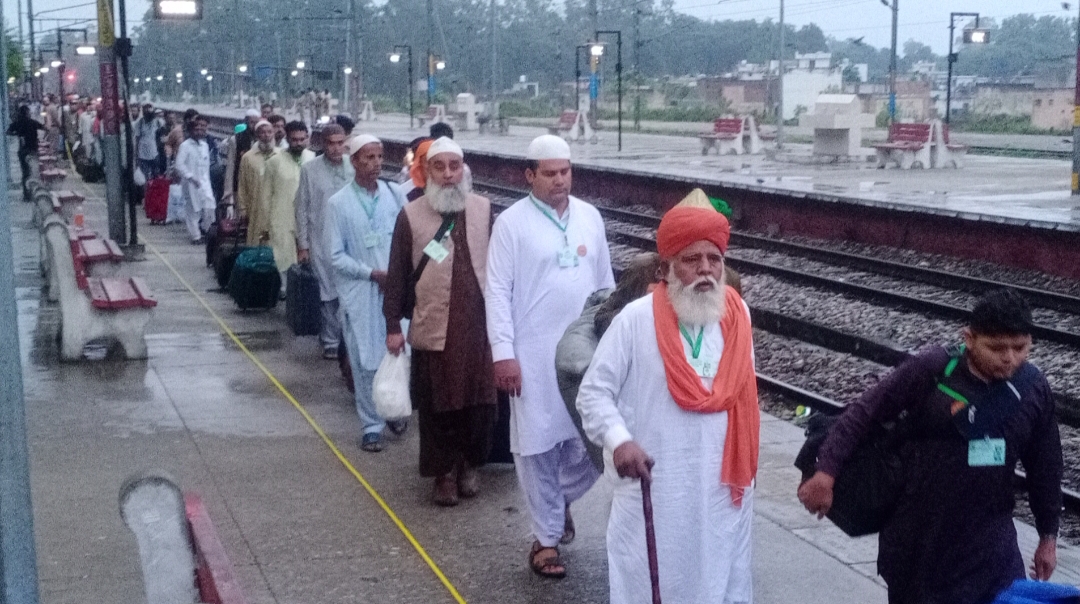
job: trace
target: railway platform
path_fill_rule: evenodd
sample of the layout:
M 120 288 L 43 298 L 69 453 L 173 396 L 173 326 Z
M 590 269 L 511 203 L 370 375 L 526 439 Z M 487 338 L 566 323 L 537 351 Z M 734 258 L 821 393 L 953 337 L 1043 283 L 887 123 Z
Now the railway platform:
M 415 427 L 375 456 L 359 450 L 359 422 L 335 363 L 321 359 L 315 338 L 295 338 L 285 325 L 282 308 L 264 313 L 241 313 L 216 287 L 200 246 L 192 246 L 180 226 L 138 225 L 147 246 L 146 261 L 129 264 L 125 270 L 146 280 L 160 303 L 148 330 L 148 361 L 59 363 L 56 342 L 58 309 L 41 297 L 37 235 L 31 224 L 31 209 L 12 188 L 7 194 L 13 211 L 13 236 L 41 601 L 51 604 L 83 602 L 144 603 L 135 541 L 118 514 L 117 493 L 124 479 L 140 470 L 165 470 L 185 489 L 201 493 L 248 602 L 288 604 L 370 602 L 607 603 L 607 581 L 604 536 L 610 490 L 601 482 L 574 507 L 578 538 L 563 550 L 570 575 L 560 583 L 538 579 L 527 570 L 528 522 L 512 467 L 491 465 L 483 470 L 481 496 L 449 510 L 430 505 L 430 482 L 417 474 L 418 442 Z M 850 538 L 805 513 L 794 496 L 799 473 L 791 464 L 803 438 L 800 428 L 770 416 L 763 420 L 761 464 L 755 496 L 754 600 L 759 603 L 884 604 L 886 592 L 875 574 L 876 540 Z M 65 185 L 84 194 L 88 227 L 105 231 L 104 187 L 70 179 Z M 1057 581 L 1080 582 L 1080 552 L 1062 544 Z M 1029 560 L 1035 545 L 1034 529 L 1019 522 L 1021 548 Z

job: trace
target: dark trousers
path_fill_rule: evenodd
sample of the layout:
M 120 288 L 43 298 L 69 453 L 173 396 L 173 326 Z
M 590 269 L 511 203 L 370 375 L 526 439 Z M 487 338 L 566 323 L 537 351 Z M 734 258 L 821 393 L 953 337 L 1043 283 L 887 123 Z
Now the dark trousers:
M 31 158 L 34 154 L 33 150 L 25 149 L 18 150 L 18 156 L 21 172 L 21 181 L 24 201 L 31 201 L 32 199 L 28 185 L 28 181 L 31 177 L 32 173 Z

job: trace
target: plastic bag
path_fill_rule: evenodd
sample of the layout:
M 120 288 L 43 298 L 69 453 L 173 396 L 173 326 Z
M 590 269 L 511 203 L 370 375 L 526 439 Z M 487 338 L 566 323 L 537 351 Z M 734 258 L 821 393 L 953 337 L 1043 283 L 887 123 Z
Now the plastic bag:
M 146 185 L 147 181 L 146 177 L 140 167 L 136 167 L 133 173 L 133 179 L 135 186 L 142 187 Z
M 410 416 L 412 409 L 409 391 L 410 373 L 410 356 L 404 352 L 396 356 L 387 352 L 382 360 L 375 374 L 373 382 L 373 398 L 377 414 L 385 420 L 400 420 Z

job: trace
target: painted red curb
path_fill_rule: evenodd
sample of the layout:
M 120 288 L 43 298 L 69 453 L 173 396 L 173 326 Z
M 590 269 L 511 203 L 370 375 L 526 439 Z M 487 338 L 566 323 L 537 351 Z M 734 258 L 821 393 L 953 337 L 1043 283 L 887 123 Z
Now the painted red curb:
M 230 561 L 226 554 L 201 498 L 196 493 L 185 493 L 184 497 L 185 501 L 186 515 L 191 533 L 196 563 L 195 580 L 201 602 L 208 604 L 247 604 L 247 600 L 243 594 Z

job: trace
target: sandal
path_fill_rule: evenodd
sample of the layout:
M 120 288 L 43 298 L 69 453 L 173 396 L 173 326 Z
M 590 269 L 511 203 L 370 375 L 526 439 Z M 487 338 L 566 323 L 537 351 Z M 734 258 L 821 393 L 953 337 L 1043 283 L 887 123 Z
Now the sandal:
M 380 452 L 384 449 L 380 439 L 380 435 L 376 433 L 372 433 L 370 434 L 364 434 L 362 438 L 361 447 L 363 451 L 375 453 Z
M 401 420 L 391 420 L 386 422 L 386 424 L 391 433 L 396 436 L 400 436 L 404 435 L 408 428 L 408 422 L 406 418 Z
M 568 503 L 565 508 L 565 515 L 564 532 L 560 540 L 560 544 L 567 545 L 573 542 L 576 536 L 575 526 L 570 511 L 570 507 Z
M 543 547 L 539 541 L 534 541 L 529 554 L 529 565 L 532 571 L 537 575 L 544 578 L 561 579 L 566 576 L 566 571 L 565 567 L 561 561 L 557 547 Z M 548 555 L 540 558 L 540 554 L 548 551 L 554 552 L 554 555 Z

